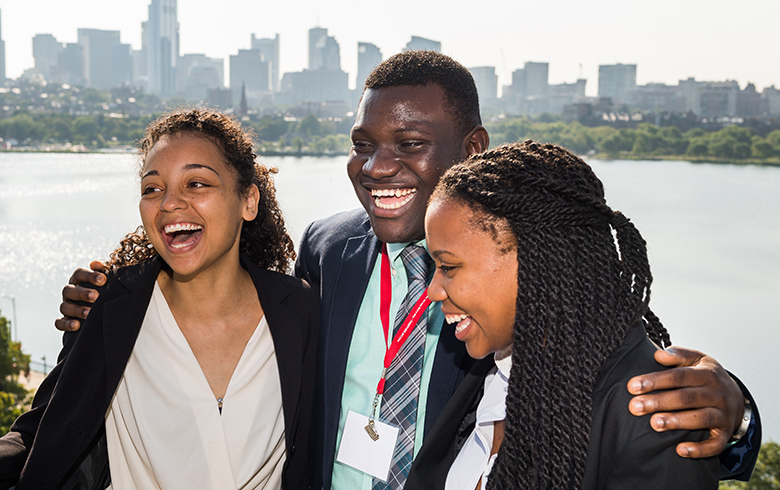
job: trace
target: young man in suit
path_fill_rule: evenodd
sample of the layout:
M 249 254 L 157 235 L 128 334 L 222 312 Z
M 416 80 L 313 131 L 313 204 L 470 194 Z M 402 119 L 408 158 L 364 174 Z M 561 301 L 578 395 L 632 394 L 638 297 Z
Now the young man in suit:
M 450 328 L 442 328 L 443 318 L 437 304 L 427 309 L 421 353 L 405 374 L 387 370 L 387 388 L 382 398 L 375 396 L 386 361 L 386 346 L 393 338 L 393 327 L 384 335 L 382 317 L 394 319 L 410 287 L 403 256 L 408 245 L 424 246 L 424 217 L 427 200 L 444 170 L 469 155 L 488 149 L 489 137 L 481 123 L 476 86 L 468 70 L 450 58 L 435 52 L 413 51 L 398 54 L 381 63 L 367 79 L 351 135 L 353 144 L 346 169 L 364 209 L 341 213 L 310 224 L 301 240 L 296 274 L 321 290 L 322 318 L 316 386 L 313 455 L 314 488 L 361 489 L 402 488 L 413 457 L 422 445 L 422 439 L 474 363 Z M 658 412 L 651 420 L 656 430 L 711 428 L 712 437 L 707 442 L 681 444 L 677 451 L 692 458 L 719 454 L 739 427 L 745 398 L 737 385 L 713 358 L 683 349 L 676 354 L 665 354 L 664 364 L 690 366 L 638 377 L 632 411 L 636 415 Z M 362 471 L 336 459 L 340 451 L 370 460 L 375 457 L 341 444 L 350 411 L 363 422 L 354 437 L 359 437 L 368 416 L 374 411 L 377 422 L 395 418 L 397 414 L 384 414 L 382 404 L 390 404 L 392 382 L 405 376 L 412 378 L 402 391 L 414 393 L 412 402 L 401 407 L 408 419 L 400 425 L 399 446 L 406 445 L 407 453 L 397 450 L 391 459 L 390 483 L 386 485 Z M 756 448 L 730 467 L 730 474 L 750 474 L 757 452 L 755 422 L 742 444 Z M 68 300 L 87 300 L 87 290 L 69 286 L 62 294 Z M 71 283 L 94 282 L 99 275 L 82 270 L 72 276 Z M 63 302 L 62 313 L 70 317 L 84 317 L 84 308 Z M 64 331 L 78 325 L 72 319 L 60 319 L 57 324 Z M 396 366 L 412 358 L 402 348 L 397 357 Z M 389 267 L 383 267 L 383 243 Z M 679 388 L 651 395 L 646 392 Z M 390 294 L 382 294 L 385 280 Z

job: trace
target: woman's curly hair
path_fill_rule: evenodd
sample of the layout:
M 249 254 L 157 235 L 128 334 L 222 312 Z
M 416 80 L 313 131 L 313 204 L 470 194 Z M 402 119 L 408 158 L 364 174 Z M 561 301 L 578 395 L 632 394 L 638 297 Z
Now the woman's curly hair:
M 579 488 L 583 477 L 590 432 L 593 388 L 604 361 L 620 346 L 629 330 L 642 321 L 652 340 L 669 346 L 669 335 L 649 307 L 651 277 L 645 242 L 632 222 L 606 205 L 602 183 L 583 160 L 560 146 L 529 141 L 506 145 L 472 157 L 446 172 L 430 200 L 451 200 L 475 210 L 475 218 L 486 231 L 495 230 L 497 222 L 505 223 L 516 239 L 518 266 L 518 290 L 514 325 L 512 366 L 507 395 L 505 436 L 488 481 L 488 488 L 557 489 Z
M 253 135 L 241 127 L 240 122 L 226 115 L 212 110 L 195 108 L 175 111 L 160 117 L 148 126 L 144 137 L 139 143 L 142 169 L 152 148 L 162 137 L 182 133 L 201 135 L 216 144 L 222 153 L 226 162 L 236 174 L 238 191 L 246 195 L 252 185 L 259 188 L 258 214 L 254 220 L 243 223 L 240 239 L 240 251 L 249 256 L 252 261 L 263 268 L 284 272 L 288 271 L 295 258 L 294 245 L 286 230 L 283 217 L 276 198 L 276 192 L 271 176 L 278 170 L 268 168 L 256 162 Z M 140 226 L 135 232 L 127 235 L 111 255 L 108 266 L 115 268 L 134 264 L 158 255 Z

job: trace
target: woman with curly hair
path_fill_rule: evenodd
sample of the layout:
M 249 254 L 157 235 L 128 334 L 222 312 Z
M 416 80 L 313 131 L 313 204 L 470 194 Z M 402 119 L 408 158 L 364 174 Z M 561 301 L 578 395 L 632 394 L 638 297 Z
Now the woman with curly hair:
M 150 124 L 141 143 L 141 197 L 139 205 L 143 227 L 125 238 L 109 260 L 110 274 L 80 334 L 66 334 L 60 361 L 38 390 L 31 411 L 21 416 L 0 443 L 0 481 L 22 488 L 305 488 L 308 484 L 310 422 L 318 319 L 318 295 L 306 283 L 285 275 L 295 254 L 279 209 L 269 170 L 256 162 L 252 138 L 231 118 L 213 111 L 195 109 L 171 113 Z
M 651 276 L 644 240 L 631 222 L 606 204 L 602 184 L 585 162 L 562 147 L 526 141 L 476 155 L 447 171 L 433 194 L 426 214 L 426 239 L 438 269 L 428 291 L 432 300 L 441 301 L 443 313 L 473 358 L 495 355 L 495 368 L 466 379 L 425 441 L 440 445 L 433 450 L 423 447 L 411 470 L 409 481 L 417 484 L 429 465 L 446 464 L 447 478 L 426 488 L 469 489 L 680 488 L 718 488 L 718 459 L 696 460 L 681 458 L 674 451 L 678 441 L 706 439 L 706 434 L 677 431 L 654 433 L 646 417 L 633 417 L 626 408 L 631 397 L 625 386 L 633 375 L 664 369 L 652 358 L 657 345 L 670 345 L 669 335 L 649 307 Z M 476 419 L 467 415 L 476 407 Z

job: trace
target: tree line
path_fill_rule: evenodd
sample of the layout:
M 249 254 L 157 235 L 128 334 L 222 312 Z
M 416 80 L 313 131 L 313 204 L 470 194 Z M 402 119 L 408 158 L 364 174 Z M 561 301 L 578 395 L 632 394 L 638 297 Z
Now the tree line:
M 580 154 L 609 158 L 658 158 L 780 164 L 780 130 L 774 130 L 763 136 L 753 128 L 733 125 L 712 132 L 697 128 L 684 131 L 674 126 L 658 126 L 648 123 L 640 123 L 634 128 L 618 128 L 610 126 L 586 126 L 578 122 L 551 121 L 547 122 L 520 117 L 494 120 L 485 123 L 491 136 L 492 145 L 529 139 L 560 144 Z M 0 119 L 0 137 L 5 144 L 37 148 L 65 144 L 82 145 L 89 150 L 116 146 L 135 145 L 154 116 L 123 116 L 115 114 L 78 115 L 35 113 L 18 111 L 13 115 Z M 351 118 L 323 119 L 310 115 L 299 119 L 280 116 L 267 116 L 260 118 L 244 118 L 241 122 L 257 134 L 260 154 L 345 154 L 350 147 L 349 132 L 353 122 Z

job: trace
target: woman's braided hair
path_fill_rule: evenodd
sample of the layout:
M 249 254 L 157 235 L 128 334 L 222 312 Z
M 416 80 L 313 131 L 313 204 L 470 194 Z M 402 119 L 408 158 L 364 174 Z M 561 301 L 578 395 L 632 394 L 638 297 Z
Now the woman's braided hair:
M 469 206 L 489 231 L 497 220 L 505 222 L 517 240 L 518 284 L 511 373 L 507 397 L 505 436 L 488 481 L 488 488 L 558 489 L 579 488 L 584 474 L 591 419 L 593 386 L 606 358 L 621 345 L 628 330 L 643 321 L 651 339 L 659 344 L 670 345 L 669 335 L 648 306 L 652 279 L 643 238 L 633 224 L 619 212 L 615 212 L 606 205 L 602 183 L 583 160 L 560 146 L 529 141 L 511 144 L 474 156 L 445 173 L 431 200 L 448 200 Z
M 256 162 L 257 156 L 254 151 L 254 142 L 252 134 L 243 128 L 237 120 L 216 111 L 198 108 L 177 111 L 161 116 L 147 127 L 145 135 L 139 144 L 142 168 L 152 148 L 162 137 L 182 133 L 189 133 L 207 138 L 219 148 L 226 162 L 236 175 L 238 192 L 245 196 L 253 184 L 259 188 L 258 214 L 254 220 L 243 222 L 240 239 L 240 251 L 248 256 L 252 262 L 266 269 L 287 272 L 295 258 L 294 245 L 286 230 L 284 220 L 276 198 L 276 192 L 271 175 L 278 171 L 274 168 L 270 169 Z M 126 236 L 108 260 L 108 266 L 114 268 L 131 265 L 156 256 L 156 252 L 149 241 L 142 226 Z

